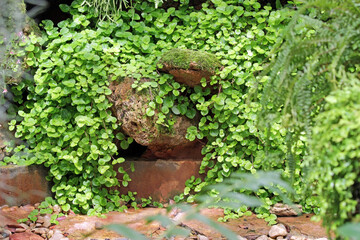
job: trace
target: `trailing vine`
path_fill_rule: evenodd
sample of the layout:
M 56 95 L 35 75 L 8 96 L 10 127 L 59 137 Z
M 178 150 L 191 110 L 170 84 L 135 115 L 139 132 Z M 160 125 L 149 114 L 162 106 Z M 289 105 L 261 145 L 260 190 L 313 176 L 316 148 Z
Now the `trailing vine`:
M 117 152 L 114 133 L 120 126 L 110 112 L 107 97 L 112 92 L 108 89 L 109 81 L 131 78 L 135 79 L 133 87 L 139 91 L 158 92 L 146 111 L 147 116 L 152 117 L 158 111 L 158 124 L 171 128 L 173 121 L 168 114 L 183 115 L 193 119 L 197 111 L 201 116 L 199 125 L 188 129 L 187 138 L 191 140 L 207 138 L 207 143 L 201 152 L 204 156 L 199 172 L 207 174 L 204 181 L 194 178 L 189 180 L 184 192 L 176 200 L 194 201 L 193 193 L 200 192 L 203 187 L 214 182 L 221 182 L 233 172 L 249 172 L 254 173 L 258 170 L 283 169 L 285 178 L 290 175 L 283 158 L 273 162 L 265 160 L 268 152 L 277 155 L 286 152 L 285 129 L 278 123 L 274 123 L 267 133 L 260 131 L 256 125 L 258 112 L 262 109 L 259 101 L 248 102 L 249 93 L 256 87 L 260 92 L 268 77 L 257 75 L 263 68 L 279 35 L 293 13 L 291 9 L 274 10 L 269 6 L 262 6 L 255 0 L 235 1 L 212 0 L 202 4 L 202 8 L 198 11 L 184 2 L 177 8 L 155 8 L 152 3 L 140 2 L 130 9 L 121 11 L 116 21 L 100 21 L 95 26 L 96 19 L 90 8 L 75 0 L 71 6 L 61 5 L 62 10 L 71 13 L 73 17 L 54 26 L 51 21 L 43 21 L 44 34 L 40 37 L 32 36 L 24 51 L 17 52 L 18 56 L 25 56 L 27 65 L 34 69 L 34 79 L 27 79 L 12 88 L 16 101 L 21 104 L 19 111 L 20 118 L 11 122 L 11 129 L 16 129 L 16 136 L 26 140 L 29 146 L 17 148 L 16 153 L 23 149 L 20 154 L 16 154 L 6 161 L 27 164 L 43 164 L 51 170 L 48 179 L 54 182 L 53 191 L 59 204 L 65 211 L 71 207 L 76 212 L 92 214 L 121 208 L 118 191 L 111 188 L 120 185 L 125 187 L 130 179 L 124 169 L 113 169 L 115 164 L 123 162 L 123 158 L 114 158 Z M 173 48 L 199 50 L 214 54 L 223 66 L 208 83 L 204 82 L 193 89 L 175 82 L 171 75 L 158 73 L 158 62 L 162 55 Z M 265 206 L 254 210 L 272 224 L 277 216 L 268 213 L 269 206 L 281 199 L 265 189 L 261 189 L 256 194 L 265 201 Z M 300 158 L 296 157 L 294 189 L 299 192 L 301 187 Z M 244 205 L 234 212 L 227 212 L 227 218 L 250 213 Z M 124 136 L 119 136 L 125 149 L 133 139 Z M 304 149 L 301 140 L 294 149 L 299 157 Z M 125 175 L 120 183 L 116 178 L 117 171 Z M 312 207 L 304 203 L 306 211 Z M 216 196 L 216 190 L 209 193 Z M 270 143 L 266 143 L 265 139 L 270 139 Z

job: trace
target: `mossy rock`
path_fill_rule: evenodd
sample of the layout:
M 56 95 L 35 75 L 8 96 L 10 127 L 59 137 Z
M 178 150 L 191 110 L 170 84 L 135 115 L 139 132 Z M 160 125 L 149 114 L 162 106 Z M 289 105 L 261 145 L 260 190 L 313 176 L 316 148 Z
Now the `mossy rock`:
M 177 69 L 182 69 L 189 70 L 187 69 L 197 70 L 201 70 L 210 72 L 214 72 L 221 67 L 221 63 L 216 57 L 215 55 L 200 51 L 191 50 L 187 49 L 173 49 L 163 54 L 158 63 L 165 65 L 170 68 Z
M 211 76 L 215 74 L 216 70 L 220 69 L 222 66 L 220 62 L 215 55 L 200 51 L 191 50 L 185 49 L 173 49 L 163 54 L 163 55 L 159 61 L 160 66 L 159 70 L 173 75 L 176 81 L 187 85 L 193 87 L 200 84 L 202 77 L 209 81 Z
M 112 104 L 111 111 L 121 125 L 121 132 L 133 138 L 135 142 L 143 146 L 147 146 L 147 157 L 152 158 L 160 158 L 164 159 L 173 158 L 188 157 L 187 153 L 192 152 L 189 150 L 196 149 L 198 146 L 197 140 L 192 142 L 185 138 L 188 127 L 198 125 L 198 118 L 190 119 L 185 116 L 180 116 L 170 114 L 166 117 L 174 121 L 174 124 L 171 128 L 163 127 L 157 123 L 158 117 L 158 113 L 156 110 L 153 116 L 149 117 L 146 114 L 146 109 L 149 108 L 149 103 L 153 97 L 157 95 L 156 91 L 151 92 L 145 90 L 140 92 L 131 87 L 135 80 L 131 78 L 126 78 L 120 81 L 115 81 L 111 82 L 109 88 L 113 93 L 107 97 Z M 140 82 L 148 81 L 145 79 L 141 79 Z M 199 152 L 201 155 L 201 148 L 199 148 Z

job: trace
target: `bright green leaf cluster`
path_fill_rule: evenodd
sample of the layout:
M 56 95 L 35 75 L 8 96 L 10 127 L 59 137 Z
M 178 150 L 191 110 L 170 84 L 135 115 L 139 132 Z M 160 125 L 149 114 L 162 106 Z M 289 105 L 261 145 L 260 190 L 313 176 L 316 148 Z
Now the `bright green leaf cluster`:
M 320 213 L 323 217 L 324 224 L 334 229 L 348 221 L 355 221 L 360 216 L 357 211 L 359 195 L 360 157 L 360 143 L 359 138 L 360 132 L 360 123 L 358 120 L 360 116 L 360 105 L 359 101 L 360 88 L 359 84 L 334 91 L 326 98 L 326 105 L 324 111 L 319 114 L 316 118 L 311 141 L 311 147 L 313 155 L 306 161 L 310 171 L 309 178 L 309 182 L 317 182 L 312 188 L 319 196 L 321 203 Z
M 29 147 L 20 154 L 15 154 L 9 161 L 28 164 L 43 164 L 49 168 L 49 179 L 54 182 L 53 191 L 59 204 L 65 209 L 71 207 L 75 211 L 91 214 L 121 208 L 119 193 L 110 187 L 121 186 L 116 177 L 118 172 L 123 174 L 122 185 L 126 187 L 130 180 L 124 169 L 114 170 L 113 165 L 122 162 L 124 158 L 114 159 L 118 149 L 114 142 L 114 134 L 121 124 L 111 114 L 107 96 L 112 93 L 108 88 L 109 80 L 135 79 L 132 88 L 150 95 L 149 107 L 143 112 L 148 118 L 157 115 L 157 124 L 170 129 L 174 123 L 173 115 L 183 115 L 192 119 L 199 115 L 199 124 L 188 129 L 187 138 L 191 140 L 207 138 L 207 143 L 201 152 L 204 156 L 201 166 L 201 174 L 208 170 L 204 182 L 192 179 L 185 190 L 177 199 L 194 200 L 194 196 L 187 196 L 193 190 L 197 192 L 210 183 L 221 182 L 235 171 L 255 173 L 259 169 L 284 169 L 284 159 L 274 162 L 265 161 L 267 153 L 285 152 L 284 130 L 276 123 L 266 134 L 257 128 L 257 114 L 261 107 L 258 101 L 248 102 L 249 93 L 256 87 L 261 91 L 258 82 L 264 83 L 267 77 L 257 77 L 257 73 L 262 70 L 272 48 L 284 26 L 292 14 L 292 10 L 273 11 L 270 6 L 262 6 L 256 1 L 234 1 L 212 0 L 212 4 L 202 3 L 202 9 L 196 10 L 187 4 L 182 4 L 177 8 L 157 9 L 150 3 L 143 1 L 130 9 L 119 12 L 119 18 L 115 22 L 103 21 L 96 26 L 91 24 L 96 19 L 88 7 L 79 5 L 80 1 L 74 1 L 71 7 L 64 7 L 73 15 L 72 19 L 60 22 L 56 28 L 51 21 L 43 22 L 44 35 L 40 37 L 32 36 L 26 48 L 27 64 L 35 70 L 34 80 L 25 80 L 13 89 L 16 101 L 23 104 L 19 109 L 20 118 L 16 124 L 16 136 L 27 140 Z M 163 53 L 173 48 L 197 50 L 213 54 L 224 67 L 216 72 L 209 82 L 193 88 L 176 83 L 170 75 L 157 73 L 157 64 Z M 265 190 L 256 194 L 265 199 L 268 206 L 281 199 Z M 120 133 L 121 147 L 126 149 L 133 140 Z M 295 183 L 301 188 L 300 170 Z M 239 209 L 238 213 L 247 213 L 247 209 Z M 271 215 L 264 215 L 269 221 L 273 220 Z M 271 139 L 270 144 L 265 143 L 264 139 Z M 283 175 L 288 176 L 288 168 Z M 300 146 L 299 156 L 303 153 Z

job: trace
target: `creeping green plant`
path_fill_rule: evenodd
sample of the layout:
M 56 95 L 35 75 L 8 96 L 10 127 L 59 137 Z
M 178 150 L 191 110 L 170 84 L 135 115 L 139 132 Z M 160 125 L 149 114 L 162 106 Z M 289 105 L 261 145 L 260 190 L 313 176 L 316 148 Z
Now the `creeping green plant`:
M 75 0 L 71 6 L 62 5 L 62 9 L 71 13 L 73 18 L 60 22 L 57 27 L 50 21 L 44 21 L 42 25 L 43 33 L 41 37 L 31 36 L 21 55 L 26 58 L 26 64 L 33 69 L 34 78 L 25 80 L 12 88 L 14 99 L 19 104 L 18 119 L 11 122 L 11 128 L 16 131 L 16 136 L 27 141 L 27 146 L 15 149 L 15 154 L 6 161 L 22 164 L 42 164 L 49 168 L 48 180 L 53 182 L 52 190 L 59 205 L 65 210 L 90 214 L 123 209 L 122 203 L 133 200 L 133 196 L 120 196 L 116 187 L 126 187 L 131 179 L 125 170 L 117 165 L 126 160 L 117 154 L 118 147 L 127 148 L 133 139 L 123 134 L 113 135 L 121 129 L 121 123 L 111 114 L 108 96 L 112 94 L 108 87 L 110 81 L 122 81 L 126 78 L 134 79 L 133 88 L 150 96 L 149 106 L 143 117 L 154 117 L 156 112 L 158 126 L 170 129 L 174 124 L 173 115 L 183 115 L 194 120 L 196 116 L 200 119 L 198 125 L 189 128 L 186 136 L 189 140 L 204 139 L 208 143 L 202 148 L 203 159 L 199 172 L 205 175 L 204 180 L 190 179 L 183 194 L 177 196 L 176 200 L 194 201 L 194 195 L 209 184 L 222 182 L 234 172 L 255 173 L 259 170 L 284 169 L 283 175 L 289 178 L 290 172 L 283 159 L 276 161 L 266 161 L 268 151 L 275 155 L 286 151 L 285 130 L 277 123 L 272 125 L 268 132 L 259 131 L 257 127 L 257 114 L 261 108 L 259 101 L 247 101 L 250 92 L 256 87 L 260 91 L 268 78 L 257 74 L 262 70 L 279 35 L 293 13 L 291 9 L 274 10 L 269 6 L 263 6 L 257 1 L 212 0 L 202 4 L 201 9 L 197 10 L 185 2 L 180 2 L 179 7 L 157 8 L 151 3 L 144 1 L 118 13 L 114 21 L 101 21 L 94 25 L 97 20 L 92 9 L 81 1 Z M 224 67 L 214 69 L 214 75 L 208 82 L 204 81 L 194 88 L 175 82 L 172 76 L 158 72 L 158 63 L 163 54 L 174 48 L 207 52 L 216 58 L 217 66 Z M 271 205 L 281 200 L 279 196 L 265 188 L 254 193 L 265 201 L 265 207 L 256 212 L 271 223 L 275 217 L 266 212 Z M 294 149 L 297 153 L 296 162 L 295 191 L 299 192 L 302 186 L 300 163 L 303 147 L 300 142 Z M 246 206 L 226 212 L 233 217 L 250 213 Z M 115 145 L 115 136 L 121 141 L 120 147 Z M 123 175 L 122 179 L 117 179 L 118 172 Z M 264 140 L 270 138 L 270 144 Z

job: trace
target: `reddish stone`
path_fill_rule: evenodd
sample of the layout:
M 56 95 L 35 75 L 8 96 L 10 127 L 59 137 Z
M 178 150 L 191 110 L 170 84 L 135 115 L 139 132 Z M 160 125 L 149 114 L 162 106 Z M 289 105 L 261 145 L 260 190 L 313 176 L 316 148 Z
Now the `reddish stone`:
M 60 231 L 68 234 L 68 239 L 104 239 L 108 238 L 113 239 L 121 238 L 121 235 L 107 229 L 106 228 L 96 229 L 96 224 L 104 225 L 113 224 L 124 224 L 145 235 L 151 239 L 164 233 L 165 229 L 161 227 L 159 223 L 155 222 L 147 225 L 145 219 L 150 216 L 159 215 L 168 215 L 166 209 L 156 208 L 146 208 L 142 209 L 129 209 L 125 212 L 112 212 L 105 214 L 105 218 L 100 218 L 93 216 L 70 216 L 56 225 L 54 231 Z M 259 219 L 254 214 L 250 216 L 244 216 L 238 219 L 232 219 L 225 223 L 218 223 L 231 230 L 238 235 L 242 236 L 250 240 L 254 240 L 263 235 L 268 235 L 270 227 L 263 219 Z M 299 235 L 294 233 L 295 228 L 304 232 L 311 239 L 321 237 L 326 237 L 323 234 L 324 229 L 310 221 L 310 218 L 288 217 L 287 221 L 292 228 L 290 235 Z M 186 220 L 181 223 L 196 232 L 211 239 L 222 239 L 222 235 L 210 227 L 198 221 L 190 221 Z M 202 209 L 201 214 L 215 221 L 220 217 L 224 217 L 222 209 Z M 178 221 L 184 213 L 178 211 L 172 218 Z M 307 223 L 307 228 L 303 228 Z
M 8 218 L 8 217 L 1 214 L 1 211 L 0 214 L 0 227 L 3 227 L 7 225 L 8 224 L 16 224 L 16 220 Z
M 8 166 L 0 167 L 0 205 L 8 204 L 11 205 L 18 205 L 33 204 L 38 202 L 42 202 L 47 196 L 51 196 L 49 185 L 45 178 L 47 174 L 44 168 L 39 166 L 22 166 L 10 165 Z
M 18 223 L 9 223 L 11 224 L 7 224 L 6 227 L 10 229 L 12 228 L 16 229 L 17 228 L 22 228 L 22 226 Z
M 169 74 L 173 75 L 176 82 L 182 83 L 191 87 L 196 87 L 194 86 L 200 85 L 202 77 L 203 78 L 204 78 L 208 81 L 210 81 L 210 77 L 214 74 L 207 71 L 195 70 L 187 69 L 189 70 L 183 69 L 170 69 L 172 70 L 168 70 Z
M 0 210 L 0 227 L 11 226 L 17 226 L 18 224 L 16 220 L 25 218 L 29 215 L 32 210 L 31 208 L 27 208 L 19 207 L 21 208 L 15 207 L 17 208 L 11 207 L 5 207 Z M 15 228 L 12 229 L 15 231 Z
M 62 216 L 60 217 L 59 217 L 55 220 L 57 221 L 61 221 L 65 220 L 67 216 Z
M 251 214 L 253 215 L 240 217 L 239 219 L 231 219 L 226 223 L 225 224 L 229 229 L 241 236 L 249 239 L 255 237 L 255 239 L 260 236 L 263 235 L 267 235 L 270 229 L 270 227 L 267 222 L 263 219 L 257 218 L 256 214 Z
M 202 235 L 212 239 L 222 239 L 222 234 L 205 224 L 199 221 L 195 220 L 186 220 L 184 219 L 185 215 L 186 214 L 182 212 L 177 215 L 174 219 L 178 220 L 183 219 L 182 224 L 193 231 L 194 231 Z M 221 209 L 203 209 L 199 212 L 206 217 L 211 219 L 216 222 L 219 217 L 223 217 L 225 212 Z M 221 224 L 223 223 L 218 223 Z
M 214 219 L 212 220 L 216 220 L 221 217 L 224 217 L 224 210 L 219 208 L 205 208 L 200 210 L 200 214 L 204 215 L 205 216 Z
M 11 206 L 13 207 L 5 206 L 7 207 L 3 207 L 1 210 L 1 211 L 6 212 L 13 212 L 17 210 L 19 208 L 16 206 Z
M 26 232 L 22 232 L 24 233 L 16 233 L 11 235 L 9 239 L 10 240 L 26 240 L 24 239 L 29 240 L 44 240 L 44 238 L 43 238 L 38 235 L 32 233 Z
M 311 216 L 312 218 L 313 214 L 303 214 L 303 215 L 296 217 L 280 217 L 278 218 L 278 222 L 284 224 L 289 230 L 290 228 L 290 233 L 293 235 L 302 235 L 311 236 L 316 238 L 320 238 L 327 237 L 326 230 L 322 227 L 322 223 L 321 222 L 317 222 L 311 221 Z
M 63 221 L 56 225 L 54 231 L 60 230 L 63 233 L 67 233 L 67 237 L 70 239 L 122 239 L 120 234 L 109 230 L 105 228 L 99 229 L 93 228 L 97 224 L 105 225 L 112 224 L 124 224 L 141 233 L 147 236 L 152 237 L 156 236 L 159 233 L 163 233 L 164 230 L 160 230 L 160 224 L 156 222 L 151 223 L 147 225 L 145 218 L 151 216 L 159 214 L 165 214 L 167 210 L 158 208 L 146 208 L 144 209 L 137 209 L 139 210 L 130 209 L 125 212 L 112 212 L 105 214 L 105 218 L 100 218 L 93 216 L 70 216 Z
M 169 160 L 145 161 L 132 161 L 128 160 L 120 165 L 125 169 L 130 169 L 131 164 L 134 164 L 135 172 L 127 171 L 132 180 L 126 188 L 122 187 L 119 189 L 122 194 L 127 194 L 128 191 L 137 192 L 136 198 L 139 199 L 151 196 L 154 201 L 167 202 L 176 195 L 182 193 L 185 187 L 185 183 L 191 176 L 200 177 L 198 172 L 202 161 L 184 160 L 179 161 Z M 119 173 L 118 179 L 122 181 L 122 175 Z
M 32 205 L 28 204 L 24 206 L 19 207 L 22 209 L 22 210 L 31 212 L 32 211 L 36 208 Z

